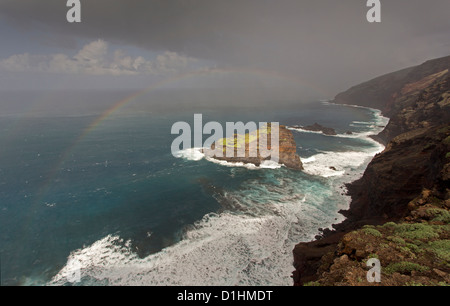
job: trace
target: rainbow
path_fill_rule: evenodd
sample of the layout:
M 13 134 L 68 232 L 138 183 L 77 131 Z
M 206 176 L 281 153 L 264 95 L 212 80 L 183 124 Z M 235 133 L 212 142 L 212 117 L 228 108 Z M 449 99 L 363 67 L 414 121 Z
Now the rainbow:
M 267 77 L 267 76 L 296 84 L 300 84 L 305 85 L 319 93 L 324 93 L 324 91 L 306 80 L 295 77 L 282 75 L 272 71 L 257 69 L 252 69 L 234 68 L 232 69 L 208 70 L 204 70 L 192 72 L 165 79 L 156 83 L 145 89 L 138 91 L 123 99 L 117 102 L 110 108 L 103 113 L 90 124 L 81 137 L 82 138 L 88 134 L 109 117 L 136 99 L 156 89 L 162 88 L 166 85 L 189 78 L 209 75 L 214 73 L 229 74 L 235 73 L 248 74 Z
M 117 102 L 92 121 L 64 152 L 50 172 L 47 179 L 42 185 L 38 192 L 37 201 L 41 201 L 48 191 L 54 178 L 60 170 L 65 162 L 77 146 L 82 141 L 107 119 L 120 110 L 135 100 L 156 89 L 160 89 L 167 85 L 190 78 L 202 76 L 209 76 L 212 74 L 247 74 L 255 76 L 271 77 L 286 82 L 296 85 L 300 84 L 308 87 L 319 93 L 326 95 L 325 91 L 305 80 L 297 77 L 282 75 L 272 71 L 257 69 L 250 69 L 235 68 L 231 69 L 202 70 L 174 76 L 155 83 L 148 87 L 142 90 L 140 90 Z

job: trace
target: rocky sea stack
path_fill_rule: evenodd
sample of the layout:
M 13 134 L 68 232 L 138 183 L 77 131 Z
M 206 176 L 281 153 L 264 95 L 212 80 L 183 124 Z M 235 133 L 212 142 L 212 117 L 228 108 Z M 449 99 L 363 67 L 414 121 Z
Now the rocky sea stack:
M 300 128 L 308 131 L 321 132 L 325 135 L 333 136 L 338 134 L 336 132 L 333 128 L 325 127 L 317 123 L 312 124 L 314 125 L 304 126 Z
M 281 124 L 279 127 L 279 143 L 271 143 L 271 128 L 269 124 L 268 126 L 244 135 L 235 134 L 234 137 L 220 139 L 212 145 L 210 150 L 204 150 L 204 153 L 215 159 L 235 163 L 253 164 L 259 166 L 264 162 L 270 160 L 272 156 L 267 156 L 267 154 L 262 154 L 259 149 L 260 140 L 262 140 L 261 144 L 267 143 L 267 146 L 262 145 L 261 148 L 274 151 L 278 150 L 279 154 L 279 164 L 282 164 L 288 168 L 296 170 L 303 170 L 303 166 L 299 156 L 297 154 L 297 149 L 295 140 L 291 131 Z M 217 143 L 223 144 L 222 151 L 219 155 Z M 244 150 L 245 154 L 238 154 L 240 150 Z M 235 153 L 230 153 L 230 151 Z

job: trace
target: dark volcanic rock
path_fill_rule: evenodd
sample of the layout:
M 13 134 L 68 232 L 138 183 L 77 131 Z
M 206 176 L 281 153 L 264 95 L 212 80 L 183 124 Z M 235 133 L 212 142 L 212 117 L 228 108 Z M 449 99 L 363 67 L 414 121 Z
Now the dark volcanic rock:
M 213 144 L 210 151 L 205 150 L 205 153 L 216 159 L 235 163 L 240 162 L 258 166 L 266 160 L 270 160 L 271 157 L 262 157 L 258 149 L 260 133 L 265 132 L 261 129 L 245 135 L 235 135 L 235 139 L 220 139 L 224 143 L 222 155 L 217 154 L 216 143 Z M 271 136 L 270 129 L 267 129 L 268 149 L 278 150 L 279 154 L 279 163 L 282 164 L 291 169 L 299 170 L 303 170 L 303 165 L 297 153 L 297 148 L 295 140 L 291 131 L 281 124 L 279 127 L 279 144 L 272 144 L 270 140 Z M 245 146 L 245 156 L 238 156 L 238 150 L 241 146 Z M 227 156 L 227 150 L 234 151 L 234 156 Z M 253 142 L 254 146 L 251 145 Z
M 348 218 L 347 223 L 363 220 L 367 220 L 371 224 L 370 220 L 382 218 L 392 220 L 397 220 L 407 214 L 407 203 L 419 195 L 423 188 L 431 188 L 435 183 L 446 161 L 446 153 L 450 150 L 450 146 L 444 142 L 450 135 L 450 128 L 448 124 L 437 128 L 415 130 L 398 136 L 390 142 L 383 153 L 376 156 L 368 166 L 362 178 L 348 186 L 349 193 L 352 197 L 352 202 L 349 211 L 343 213 Z
M 301 128 L 305 130 L 312 131 L 321 132 L 326 135 L 337 135 L 337 134 L 333 128 L 331 128 L 325 127 L 317 123 L 315 123 L 312 125 L 301 127 Z
M 400 92 L 394 94 L 393 99 L 396 111 L 392 116 L 388 125 L 378 136 L 381 140 L 388 141 L 401 134 L 412 130 L 425 129 L 450 122 L 450 98 L 448 93 L 450 90 L 450 73 L 448 73 L 450 67 L 444 70 L 426 77 L 414 83 L 407 84 L 402 88 Z
M 402 106 L 395 104 L 395 95 L 401 93 L 401 90 L 408 84 L 412 84 L 421 80 L 429 76 L 440 72 L 450 68 L 450 56 L 445 57 L 428 61 L 418 66 L 412 67 L 388 74 L 379 77 L 355 86 L 344 92 L 339 94 L 334 98 L 333 103 L 342 104 L 358 105 L 368 107 L 379 109 L 388 117 L 392 117 Z
M 411 220 L 409 207 L 412 201 L 427 189 L 433 190 L 436 197 L 442 199 L 442 203 L 449 203 L 450 171 L 450 56 L 430 61 L 419 66 L 386 75 L 354 87 L 344 93 L 339 94 L 335 99 L 334 103 L 354 104 L 380 109 L 392 119 L 381 134 L 373 138 L 387 144 L 386 149 L 372 160 L 361 179 L 347 186 L 352 202 L 348 211 L 342 212 L 347 218 L 343 223 L 334 226 L 335 231 L 323 233 L 321 239 L 311 242 L 298 244 L 293 251 L 295 268 L 294 281 L 297 286 L 307 281 L 320 279 L 323 284 L 338 283 L 351 285 L 351 281 L 344 279 L 350 274 L 356 275 L 357 267 L 352 265 L 362 258 L 356 258 L 354 252 L 365 253 L 364 249 L 347 252 L 342 251 L 342 246 L 351 245 L 342 240 L 345 234 L 369 224 L 382 224 L 388 221 Z M 358 232 L 352 235 L 362 240 L 362 246 L 367 246 L 370 239 Z M 405 282 L 397 280 L 390 280 L 393 284 Z M 340 268 L 343 274 L 339 275 L 335 273 Z
M 450 171 L 450 158 L 448 154 L 450 150 L 450 124 L 431 129 L 407 133 L 399 136 L 392 140 L 385 151 L 375 157 L 366 170 L 362 178 L 348 186 L 349 192 L 352 197 L 352 202 L 349 210 L 342 213 L 348 218 L 341 224 L 334 226 L 335 231 L 324 232 L 319 240 L 311 242 L 298 244 L 293 250 L 295 271 L 293 276 L 296 285 L 300 285 L 306 282 L 313 281 L 321 278 L 324 266 L 330 267 L 337 253 L 338 247 L 344 235 L 365 225 L 379 225 L 389 221 L 396 221 L 409 218 L 409 204 L 422 193 L 424 189 L 434 190 L 435 194 L 449 203 Z M 322 278 L 325 283 L 331 280 Z

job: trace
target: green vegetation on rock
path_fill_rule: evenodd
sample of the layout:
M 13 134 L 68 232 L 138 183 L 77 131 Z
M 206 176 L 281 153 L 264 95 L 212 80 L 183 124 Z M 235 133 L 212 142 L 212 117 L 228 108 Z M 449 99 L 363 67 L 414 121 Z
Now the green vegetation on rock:
M 304 286 L 312 286 L 310 287 L 315 286 L 321 286 L 321 285 L 320 283 L 315 281 L 310 281 L 312 282 L 308 282 L 303 285 Z
M 429 208 L 431 209 L 427 209 L 427 213 L 428 213 L 434 217 L 432 220 L 433 221 L 437 221 L 445 223 L 450 223 L 450 212 L 446 210 L 438 208 Z
M 389 236 L 386 238 L 394 243 L 401 245 L 402 245 L 406 244 L 405 240 L 403 238 L 396 236 Z
M 439 258 L 447 262 L 450 262 L 450 240 L 438 240 L 430 242 L 429 242 L 426 248 L 432 252 Z
M 401 238 L 414 240 L 415 239 L 435 239 L 439 237 L 439 231 L 435 229 L 432 225 L 421 223 L 417 223 L 411 224 L 403 223 L 397 225 L 395 229 L 395 233 L 398 234 Z
M 382 236 L 381 232 L 373 228 L 364 228 L 363 227 L 362 232 L 367 235 L 371 235 L 377 237 L 382 237 Z
M 392 274 L 396 272 L 403 274 L 409 274 L 413 271 L 422 272 L 428 271 L 430 269 L 429 268 L 416 263 L 405 261 L 400 261 L 402 262 L 397 262 L 389 264 L 386 268 L 383 269 L 385 273 L 390 274 Z

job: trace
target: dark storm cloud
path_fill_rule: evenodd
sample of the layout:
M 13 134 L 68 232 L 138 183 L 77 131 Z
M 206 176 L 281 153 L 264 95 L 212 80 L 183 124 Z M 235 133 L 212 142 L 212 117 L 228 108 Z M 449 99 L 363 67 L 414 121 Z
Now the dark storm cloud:
M 45 31 L 47 36 L 64 37 L 63 43 L 70 46 L 70 37 L 101 39 L 115 43 L 129 44 L 155 51 L 172 51 L 189 56 L 217 61 L 220 65 L 267 69 L 290 75 L 298 75 L 333 91 L 342 90 L 356 82 L 410 65 L 417 64 L 430 58 L 447 55 L 449 48 L 450 20 L 447 15 L 450 11 L 450 0 L 417 1 L 409 0 L 396 0 L 382 1 L 382 23 L 370 25 L 366 20 L 366 0 L 327 1 L 323 0 L 296 1 L 290 0 L 185 0 L 181 1 L 169 0 L 150 1 L 136 0 L 82 0 L 82 22 L 78 24 L 68 24 L 65 19 L 67 9 L 65 0 L 0 0 L 0 13 L 9 23 L 24 31 Z

